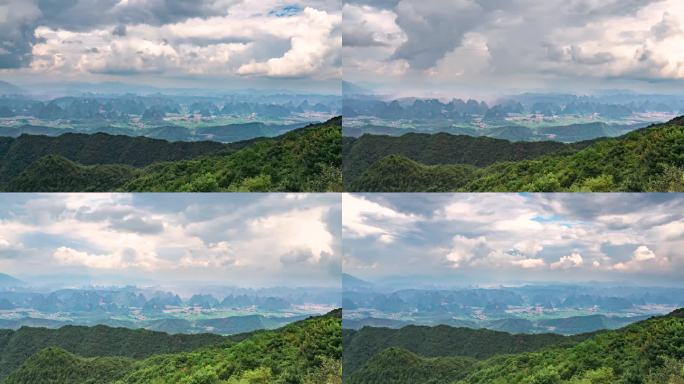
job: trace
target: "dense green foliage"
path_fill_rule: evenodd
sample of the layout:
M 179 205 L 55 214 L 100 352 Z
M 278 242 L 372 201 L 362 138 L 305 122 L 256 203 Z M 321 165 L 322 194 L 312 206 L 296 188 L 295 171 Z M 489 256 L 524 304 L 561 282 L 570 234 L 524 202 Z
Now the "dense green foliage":
M 79 326 L 65 326 L 58 329 L 37 328 L 23 327 L 16 331 L 8 330 L 0 330 L 0 379 L 4 378 L 22 364 L 27 358 L 48 347 L 58 347 L 71 353 L 86 357 L 109 356 L 118 356 L 138 359 L 161 353 L 171 353 L 194 350 L 202 346 L 231 343 L 231 339 L 213 334 L 175 335 L 139 329 L 115 328 L 104 326 L 87 327 Z
M 582 142 L 571 144 L 565 144 L 558 142 L 514 142 L 486 137 L 476 137 L 465 135 L 454 135 L 446 133 L 433 134 L 411 133 L 399 137 L 387 136 L 364 135 L 357 139 L 345 137 L 343 150 L 344 158 L 343 169 L 345 184 L 350 185 L 372 165 L 378 161 L 390 155 L 398 155 L 426 165 L 466 164 L 481 167 L 504 161 L 515 161 L 535 158 L 546 154 L 562 152 L 569 153 L 587 146 L 592 142 Z
M 324 316 L 314 317 L 288 325 L 278 330 L 257 332 L 247 335 L 232 337 L 226 341 L 196 348 L 189 352 L 171 353 L 167 350 L 141 360 L 125 357 L 112 357 L 111 353 L 102 352 L 102 357 L 82 357 L 56 347 L 44 349 L 29 358 L 6 379 L 5 384 L 34 383 L 77 384 L 103 383 L 118 384 L 137 383 L 230 384 L 273 383 L 336 384 L 341 383 L 341 364 L 342 352 L 341 329 L 341 309 Z M 109 339 L 100 340 L 102 351 L 107 348 Z M 131 349 L 139 348 L 137 344 L 140 340 Z
M 461 378 L 472 369 L 476 362 L 474 358 L 460 357 L 447 357 L 425 358 L 400 348 L 388 348 L 377 354 L 361 369 L 348 376 L 345 372 L 345 382 L 352 384 L 403 383 L 424 383 L 435 384 L 442 383 L 447 384 Z
M 50 347 L 39 352 L 35 355 L 30 357 L 25 363 L 5 380 L 5 384 L 33 384 L 37 383 L 46 384 L 78 383 L 89 384 L 107 383 L 122 376 L 131 369 L 134 361 L 130 359 L 118 357 L 106 357 L 84 358 L 75 355 L 56 347 Z
M 137 171 L 132 167 L 121 165 L 96 165 L 88 166 L 80 165 L 58 155 L 47 155 L 34 162 L 23 172 L 9 183 L 7 190 L 12 191 L 69 192 L 86 192 L 109 191 L 115 186 L 121 185 L 136 175 Z
M 512 335 L 508 333 L 483 329 L 458 328 L 442 325 L 437 327 L 415 326 L 409 326 L 399 329 L 377 328 L 366 327 L 358 331 L 345 329 L 343 333 L 344 357 L 344 365 L 345 375 L 350 374 L 362 367 L 375 355 L 385 349 L 393 347 L 399 347 L 422 356 L 430 357 L 460 356 L 481 359 L 504 353 L 516 353 L 535 350 L 550 345 L 569 345 L 588 337 L 583 335 L 569 337 L 553 334 L 520 334 Z
M 243 147 L 248 143 L 223 144 L 216 142 L 170 142 L 142 137 L 134 137 L 99 133 L 91 135 L 69 133 L 56 137 L 29 135 L 23 135 L 15 139 L 4 137 L 0 139 L 0 183 L 7 183 L 19 175 L 29 166 L 45 156 L 54 155 L 82 165 L 99 165 L 114 164 L 141 167 L 157 162 L 166 161 L 177 161 L 215 153 L 228 153 Z
M 655 318 L 630 325 L 620 330 L 601 333 L 579 344 L 569 348 L 552 347 L 538 351 L 516 355 L 495 357 L 482 363 L 459 384 L 473 384 L 477 383 L 498 384 L 510 383 L 549 384 L 563 383 L 582 384 L 629 384 L 633 383 L 656 384 L 678 384 L 684 382 L 684 312 Z
M 492 384 L 522 383 L 527 384 L 684 384 L 684 310 L 680 309 L 667 316 L 656 317 L 632 324 L 622 329 L 575 337 L 526 352 L 515 353 L 510 350 L 518 341 L 509 339 L 495 345 L 502 348 L 489 357 L 481 356 L 474 362 L 467 357 L 473 354 L 462 353 L 450 354 L 438 347 L 432 348 L 437 340 L 416 338 L 408 346 L 425 352 L 412 352 L 387 346 L 377 352 L 360 367 L 350 373 L 346 369 L 348 356 L 346 348 L 349 335 L 345 334 L 345 382 L 354 383 L 381 382 L 391 384 L 411 383 Z M 383 344 L 381 339 L 375 338 L 368 344 Z M 482 345 L 487 344 L 489 340 L 483 340 Z M 450 360 L 445 357 L 460 357 Z
M 239 143 L 223 144 L 210 142 L 172 143 L 152 139 L 98 134 L 94 135 L 68 134 L 57 137 L 31 136 L 0 140 L 0 189 L 25 192 L 122 191 L 336 191 L 342 190 L 341 167 L 341 117 L 322 124 L 311 125 L 271 139 L 257 139 Z
M 227 156 L 206 157 L 201 159 L 169 163 L 162 163 L 148 167 L 136 178 L 124 185 L 122 189 L 128 191 L 192 191 L 197 192 L 220 191 L 254 191 L 258 192 L 277 191 L 341 191 L 341 117 L 320 125 L 315 125 L 290 132 L 276 139 L 263 140 Z
M 680 118 L 667 123 L 635 131 L 618 138 L 579 143 L 548 154 L 543 154 L 539 151 L 527 151 L 527 160 L 505 159 L 511 154 L 508 146 L 485 138 L 470 138 L 483 141 L 472 146 L 482 149 L 474 153 L 469 146 L 458 150 L 446 145 L 440 148 L 443 153 L 457 152 L 449 161 L 425 154 L 417 155 L 407 150 L 376 150 L 366 144 L 363 150 L 371 152 L 359 160 L 353 139 L 345 142 L 353 148 L 345 148 L 345 153 L 353 154 L 345 160 L 345 175 L 352 175 L 344 180 L 349 190 L 358 191 L 528 191 L 543 192 L 566 191 L 582 192 L 637 191 L 684 191 L 684 120 Z M 393 138 L 374 137 L 376 148 L 394 148 L 389 143 Z M 407 149 L 414 137 L 409 137 L 404 144 Z M 474 170 L 464 164 L 482 166 Z M 424 153 L 439 152 L 437 148 Z M 517 144 L 545 144 L 541 143 L 512 143 Z M 436 167 L 431 164 L 445 164 Z M 391 153 L 397 156 L 387 157 Z

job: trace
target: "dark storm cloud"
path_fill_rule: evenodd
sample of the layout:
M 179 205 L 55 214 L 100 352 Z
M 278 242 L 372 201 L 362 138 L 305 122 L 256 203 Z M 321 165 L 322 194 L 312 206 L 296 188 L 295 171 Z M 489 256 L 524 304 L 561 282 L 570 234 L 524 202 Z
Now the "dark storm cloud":
M 345 4 L 368 5 L 376 8 L 385 9 L 392 9 L 397 6 L 400 0 L 354 0 L 352 1 L 345 1 Z
M 479 24 L 481 18 L 484 14 L 483 9 L 479 4 L 469 1 L 457 1 L 446 7 L 443 2 L 438 0 L 426 0 L 419 2 L 401 2 L 395 9 L 397 16 L 396 23 L 403 30 L 407 37 L 407 41 L 400 46 L 393 55 L 393 59 L 405 59 L 414 69 L 426 69 L 431 67 L 448 52 L 452 50 L 458 46 L 464 34 Z
M 159 220 L 149 219 L 134 215 L 111 221 L 110 228 L 133 233 L 154 234 L 162 233 L 164 227 L 162 222 Z
M 580 26 L 597 19 L 632 14 L 647 5 L 660 0 L 637 0 L 587 1 L 583 0 L 557 1 L 547 1 L 548 7 L 538 7 L 539 2 L 530 0 L 510 1 L 486 0 L 462 0 L 447 2 L 436 0 L 425 0 L 420 2 L 402 1 L 393 8 L 397 15 L 396 22 L 406 34 L 408 39 L 394 54 L 393 59 L 405 59 L 415 69 L 425 69 L 434 66 L 439 59 L 460 45 L 465 33 L 476 30 L 496 20 L 513 20 L 517 18 L 528 19 L 523 25 L 530 25 L 529 29 L 517 31 L 522 35 L 516 36 L 506 36 L 505 44 L 496 45 L 505 53 L 510 48 L 513 52 L 521 45 L 544 38 L 543 31 L 548 31 L 555 27 L 570 26 Z M 587 57 L 573 51 L 573 59 L 579 62 L 591 64 L 604 63 L 613 59 L 607 52 Z M 545 14 L 535 13 L 536 8 L 540 8 L 545 12 L 556 12 Z M 510 56 L 501 54 L 502 59 Z M 502 60 L 504 64 L 510 61 Z
M 40 10 L 33 4 L 29 2 L 13 1 L 0 1 L 0 14 L 4 14 L 4 19 L 0 24 L 0 69 L 5 68 L 19 68 L 27 65 L 31 59 L 31 47 L 36 41 L 34 34 L 35 20 L 40 17 Z
M 62 28 L 75 31 L 85 31 L 96 27 L 117 24 L 140 24 L 159 25 L 181 21 L 194 17 L 205 17 L 225 13 L 227 8 L 221 6 L 214 1 L 160 0 L 150 0 L 142 2 L 134 1 L 126 3 L 116 0 L 38 0 L 37 4 L 43 15 L 39 24 L 55 28 Z
M 371 31 L 362 29 L 354 28 L 345 28 L 343 25 L 343 42 L 344 46 L 349 47 L 371 47 L 386 46 L 387 44 L 383 42 L 377 40 L 373 33 Z
M 113 29 L 112 34 L 115 36 L 126 36 L 126 26 L 122 24 L 120 24 Z

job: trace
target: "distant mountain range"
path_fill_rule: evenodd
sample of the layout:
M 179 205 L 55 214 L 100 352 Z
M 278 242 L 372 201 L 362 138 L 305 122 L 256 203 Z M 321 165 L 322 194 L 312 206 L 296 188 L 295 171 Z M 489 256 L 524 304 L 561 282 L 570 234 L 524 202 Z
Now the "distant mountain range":
M 12 276 L 2 273 L 0 273 L 0 287 L 5 288 L 18 287 L 24 285 L 24 282 Z
M 592 122 L 566 125 L 556 125 L 533 128 L 517 125 L 506 125 L 493 127 L 475 128 L 448 126 L 442 126 L 438 125 L 431 128 L 401 128 L 372 125 L 366 125 L 358 127 L 344 127 L 344 135 L 350 137 L 359 137 L 367 134 L 378 135 L 401 136 L 412 133 L 434 134 L 441 133 L 446 133 L 454 135 L 465 135 L 475 137 L 488 137 L 516 142 L 528 142 L 551 141 L 570 143 L 607 137 L 616 137 L 648 125 L 648 123 L 610 124 L 602 122 Z
M 124 122 L 137 118 L 144 122 L 157 122 L 168 116 L 204 117 L 221 116 L 238 116 L 266 118 L 283 118 L 294 114 L 317 113 L 338 114 L 341 108 L 341 98 L 330 95 L 292 95 L 282 94 L 260 95 L 240 94 L 213 96 L 170 95 L 158 93 L 147 95 L 120 94 L 107 96 L 95 95 L 69 96 L 54 98 L 46 101 L 25 96 L 5 96 L 0 98 L 0 117 L 9 118 L 36 118 L 49 121 L 71 122 L 76 124 L 85 122 L 95 126 L 102 126 L 107 123 Z M 19 89 L 8 83 L 0 83 L 0 91 L 6 93 Z
M 499 123 L 512 114 L 533 114 L 541 116 L 583 115 L 588 116 L 595 115 L 610 119 L 620 119 L 633 115 L 634 113 L 663 112 L 678 114 L 684 113 L 684 97 L 664 95 L 626 95 L 588 96 L 541 94 L 524 94 L 503 97 L 492 105 L 483 101 L 455 99 L 445 102 L 435 99 L 412 98 L 386 101 L 379 98 L 357 97 L 351 92 L 343 99 L 343 116 L 352 118 L 363 116 L 392 120 L 430 121 L 471 122 L 473 117 L 481 117 L 482 122 Z M 346 86 L 352 90 L 357 88 Z
M 24 91 L 22 89 L 8 82 L 2 81 L 0 81 L 0 94 L 9 95 L 15 95 L 20 94 Z
M 572 335 L 608 329 L 616 329 L 648 318 L 651 315 L 625 316 L 608 316 L 600 314 L 593 315 L 575 316 L 534 320 L 519 318 L 513 316 L 494 320 L 480 321 L 452 319 L 437 319 L 433 321 L 425 321 L 431 323 L 438 322 L 445 325 L 478 329 L 486 329 L 518 334 L 530 334 L 553 333 L 565 335 Z M 414 322 L 380 318 L 368 317 L 357 319 L 343 319 L 343 326 L 347 329 L 361 329 L 365 327 L 383 327 L 397 329 L 410 325 Z
M 246 123 L 190 128 L 181 126 L 165 125 L 150 128 L 136 129 L 126 127 L 108 126 L 95 127 L 88 129 L 70 129 L 31 125 L 25 125 L 14 127 L 0 127 L 0 136 L 17 138 L 22 135 L 41 135 L 54 137 L 69 134 L 96 134 L 103 133 L 113 135 L 122 135 L 134 137 L 145 137 L 175 142 L 185 141 L 186 142 L 211 141 L 225 143 L 230 143 L 262 137 L 274 137 L 308 125 L 308 123 L 278 124 L 267 124 L 260 122 Z

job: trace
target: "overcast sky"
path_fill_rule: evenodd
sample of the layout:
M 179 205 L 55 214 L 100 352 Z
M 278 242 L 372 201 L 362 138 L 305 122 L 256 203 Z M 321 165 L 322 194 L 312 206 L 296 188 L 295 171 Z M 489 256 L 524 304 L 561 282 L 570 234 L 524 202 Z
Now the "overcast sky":
M 416 281 L 455 284 L 486 284 L 528 282 L 580 282 L 595 281 L 655 284 L 681 284 L 684 273 L 684 200 L 674 194 L 455 194 L 348 194 L 343 196 L 343 271 L 373 281 L 395 277 L 415 277 Z
M 346 80 L 373 85 L 382 92 L 400 95 L 459 95 L 498 94 L 511 91 L 537 90 L 570 91 L 585 93 L 600 89 L 614 88 L 666 92 L 681 90 L 684 73 L 684 2 L 676 0 L 350 0 L 343 6 L 344 75 Z
M 36 283 L 56 279 L 77 283 L 108 284 L 158 284 L 169 286 L 178 283 L 235 286 L 338 286 L 340 282 L 340 242 L 341 226 L 340 195 L 334 194 L 175 194 L 1 194 L 0 199 L 0 271 Z
M 285 1 L 276 0 L 0 0 L 0 78 L 12 82 L 65 81 L 120 81 L 161 86 L 200 87 L 248 87 L 313 88 L 339 92 L 341 69 L 341 2 L 336 0 Z

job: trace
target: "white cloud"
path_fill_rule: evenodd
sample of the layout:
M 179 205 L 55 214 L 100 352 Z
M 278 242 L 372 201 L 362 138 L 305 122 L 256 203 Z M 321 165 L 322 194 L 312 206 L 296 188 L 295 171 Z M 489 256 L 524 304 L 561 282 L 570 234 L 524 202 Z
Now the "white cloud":
M 656 256 L 656 253 L 646 246 L 645 245 L 641 245 L 634 251 L 630 260 L 624 262 L 620 262 L 612 266 L 614 270 L 626 272 L 638 272 L 642 271 L 665 270 L 669 269 L 670 261 L 665 257 Z
M 339 78 L 340 72 L 338 61 L 341 47 L 341 13 L 307 7 L 302 12 L 286 17 L 268 16 L 270 5 L 264 4 L 252 8 L 264 8 L 263 13 L 243 9 L 244 4 L 236 4 L 223 15 L 204 18 L 197 17 L 167 24 L 153 25 L 143 23 L 126 25 L 125 33 L 120 33 L 111 25 L 104 25 L 88 30 L 76 31 L 58 27 L 40 26 L 35 29 L 35 35 L 39 42 L 33 46 L 33 59 L 31 66 L 34 71 L 46 73 L 123 75 L 130 74 L 232 76 L 307 77 L 325 80 Z M 282 53 L 282 47 L 287 45 L 289 49 Z
M 304 199 L 291 199 L 284 195 L 235 195 L 235 199 L 210 195 L 197 196 L 183 195 L 77 194 L 54 194 L 50 195 L 26 195 L 10 216 L 0 218 L 0 256 L 7 271 L 25 275 L 57 273 L 91 269 L 92 274 L 116 274 L 119 270 L 123 276 L 133 275 L 157 281 L 174 280 L 217 282 L 233 281 L 266 283 L 271 279 L 293 280 L 302 275 L 309 275 L 311 284 L 328 280 L 340 256 L 340 233 L 334 233 L 330 222 L 339 208 L 339 198 L 325 195 L 313 195 Z M 23 241 L 24 247 L 10 254 L 4 246 L 5 240 L 13 250 Z M 182 205 L 187 202 L 187 211 Z
M 251 239 L 240 247 L 245 251 L 250 249 L 257 254 L 266 255 L 270 253 L 275 256 L 281 256 L 292 252 L 307 251 L 311 254 L 313 263 L 320 261 L 323 255 L 336 253 L 333 248 L 334 236 L 329 230 L 323 216 L 329 211 L 329 207 L 319 207 L 305 210 L 296 209 L 285 213 L 276 214 L 247 221 L 248 232 Z
M 565 269 L 574 268 L 582 266 L 584 261 L 582 256 L 578 252 L 573 252 L 571 255 L 563 256 L 558 260 L 560 261 L 555 262 L 550 265 L 551 269 Z M 598 263 L 595 260 L 594 263 Z M 596 264 L 593 265 L 597 266 Z
M 80 251 L 67 247 L 62 246 L 55 250 L 52 256 L 60 264 L 72 266 L 82 266 L 95 269 L 123 269 L 136 266 L 143 267 L 143 265 L 138 263 L 133 257 L 123 257 L 122 254 L 92 254 Z M 144 267 L 150 267 L 149 264 Z
M 544 267 L 546 262 L 542 259 L 538 258 L 528 258 L 530 259 L 525 259 L 512 261 L 512 264 L 519 267 L 526 269 L 531 269 Z
M 676 47 L 684 45 L 684 5 L 680 0 L 622 1 L 589 2 L 582 0 L 524 0 L 513 2 L 494 2 L 484 0 L 399 2 L 394 6 L 381 11 L 391 13 L 405 40 L 399 45 L 381 50 L 345 49 L 345 72 L 358 81 L 381 82 L 383 74 L 368 68 L 381 68 L 400 58 L 409 66 L 401 79 L 388 69 L 384 76 L 385 83 L 401 88 L 408 87 L 427 96 L 432 89 L 447 92 L 445 85 L 453 86 L 480 87 L 485 92 L 498 92 L 503 87 L 518 89 L 528 88 L 588 85 L 610 86 L 613 81 L 633 82 L 684 79 L 684 52 Z M 382 30 L 388 24 L 383 20 L 366 18 L 356 31 L 350 31 L 349 35 L 355 37 L 362 31 Z M 345 16 L 355 14 L 345 10 Z
M 307 7 L 303 12 L 305 20 L 299 21 L 308 24 L 306 29 L 296 28 L 299 32 L 290 38 L 290 49 L 281 57 L 271 58 L 266 61 L 258 62 L 254 60 L 242 65 L 236 70 L 239 75 L 259 75 L 271 77 L 296 77 L 314 74 L 327 64 L 333 62 L 338 56 L 342 44 L 341 37 L 333 35 L 333 30 L 340 25 L 341 19 L 340 15 L 333 15 Z
M 369 200 L 359 195 L 347 194 L 343 194 L 342 202 L 344 209 L 342 222 L 345 234 L 355 237 L 373 237 L 385 243 L 392 243 L 398 235 L 414 222 L 421 219 L 416 215 L 399 212 L 391 208 Z
M 445 256 L 453 268 L 457 268 L 469 263 L 471 260 L 483 257 L 487 253 L 489 252 L 489 248 L 486 237 L 482 236 L 474 238 L 468 238 L 457 234 L 452 240 L 452 246 L 450 252 Z

